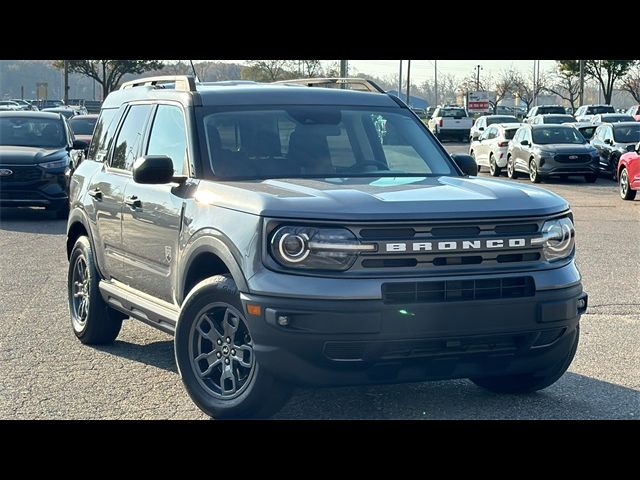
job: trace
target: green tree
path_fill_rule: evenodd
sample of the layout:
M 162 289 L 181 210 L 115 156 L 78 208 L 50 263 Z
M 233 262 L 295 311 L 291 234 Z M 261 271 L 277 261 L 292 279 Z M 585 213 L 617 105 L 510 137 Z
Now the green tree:
M 78 73 L 84 75 L 93 79 L 102 86 L 103 94 L 103 100 L 112 91 L 116 89 L 125 74 L 140 74 L 150 70 L 155 70 L 163 68 L 162 62 L 155 60 L 66 60 L 70 72 Z M 65 60 L 57 60 L 53 62 L 53 66 L 59 69 L 64 69 Z
M 617 81 L 623 78 L 627 73 L 637 62 L 636 60 L 584 60 L 584 74 L 589 77 L 594 78 L 600 85 L 604 94 L 605 104 L 610 104 L 613 92 Z M 580 69 L 580 60 L 558 60 L 559 68 L 561 72 L 570 72 L 574 74 L 578 74 Z

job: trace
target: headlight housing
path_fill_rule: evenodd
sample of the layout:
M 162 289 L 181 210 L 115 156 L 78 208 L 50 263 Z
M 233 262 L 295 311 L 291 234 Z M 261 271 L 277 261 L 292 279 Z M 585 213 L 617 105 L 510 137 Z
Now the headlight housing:
M 554 152 L 540 149 L 538 152 L 541 158 L 550 158 L 554 157 L 555 153 Z
M 364 251 L 372 251 L 376 250 L 376 245 L 365 245 L 360 243 L 351 231 L 341 228 L 329 228 L 298 226 L 281 226 L 275 230 L 271 236 L 269 243 L 270 255 L 283 267 L 307 270 L 334 270 L 343 271 L 351 267 L 355 261 L 359 252 Z
M 50 169 L 63 168 L 67 166 L 68 164 L 68 160 L 65 156 L 63 159 L 49 162 L 41 163 L 40 162 L 39 166 L 45 169 Z
M 575 245 L 575 231 L 573 223 L 570 217 L 565 217 L 557 219 L 549 220 L 544 223 L 542 230 L 543 236 L 532 241 L 533 244 L 538 244 L 542 245 L 544 258 L 548 261 L 556 261 L 568 257 L 573 253 Z

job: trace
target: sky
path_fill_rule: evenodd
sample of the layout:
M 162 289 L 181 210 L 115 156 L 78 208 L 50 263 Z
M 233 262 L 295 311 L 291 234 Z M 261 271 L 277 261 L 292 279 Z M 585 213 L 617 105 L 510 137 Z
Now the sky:
M 476 64 L 481 66 L 480 76 L 487 72 L 496 75 L 501 71 L 513 68 L 527 75 L 533 75 L 533 68 L 534 60 L 437 60 L 438 73 L 452 75 L 462 78 L 474 73 Z M 349 68 L 355 67 L 358 73 L 367 73 L 379 77 L 385 77 L 390 75 L 397 76 L 399 69 L 399 60 L 349 60 Z M 418 85 L 429 79 L 433 80 L 435 68 L 434 60 L 411 60 L 411 82 Z M 541 72 L 552 70 L 555 65 L 555 60 L 540 60 L 540 66 Z M 406 59 L 403 63 L 403 78 L 406 79 L 407 62 Z M 245 63 L 247 60 L 227 60 L 236 63 Z M 323 60 L 323 62 L 336 62 Z

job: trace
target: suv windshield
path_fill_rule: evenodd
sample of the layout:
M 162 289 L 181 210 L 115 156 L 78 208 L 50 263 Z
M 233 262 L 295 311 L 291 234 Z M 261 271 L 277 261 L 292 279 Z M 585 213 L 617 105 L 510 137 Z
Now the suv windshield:
M 614 126 L 614 138 L 616 142 L 623 143 L 633 143 L 640 142 L 640 124 L 636 125 L 628 126 Z
M 594 114 L 609 113 L 615 113 L 615 109 L 612 106 L 606 105 L 602 106 L 592 106 L 587 108 L 587 110 L 586 114 L 591 114 L 596 115 Z
M 534 128 L 532 134 L 533 144 L 582 144 L 586 143 L 585 139 L 575 128 L 571 127 L 549 126 L 551 127 L 539 128 Z
M 538 106 L 537 114 L 566 114 L 566 111 L 564 107 L 558 106 L 540 106 L 539 108 Z
M 448 156 L 431 136 L 426 133 L 424 125 L 406 110 L 397 108 L 379 109 L 338 106 L 287 106 L 283 107 L 267 107 L 256 110 L 241 109 L 221 112 L 213 109 L 204 109 L 201 122 L 213 169 L 217 177 L 265 179 L 269 178 L 383 176 L 426 176 L 459 175 Z
M 488 125 L 499 123 L 517 123 L 518 121 L 516 117 L 512 116 L 490 116 L 492 117 L 487 117 L 486 122 L 487 126 Z
M 20 117 L 8 117 L 4 116 L 0 118 L 0 145 L 9 146 L 21 146 L 51 148 L 63 148 L 66 144 L 66 138 L 64 132 L 64 126 L 61 120 L 57 119 Z

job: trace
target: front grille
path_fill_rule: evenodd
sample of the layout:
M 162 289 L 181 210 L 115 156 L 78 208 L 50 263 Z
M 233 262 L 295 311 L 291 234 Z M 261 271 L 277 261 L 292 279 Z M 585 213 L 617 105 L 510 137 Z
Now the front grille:
M 5 176 L 0 176 L 0 182 L 5 183 L 23 183 L 36 181 L 42 178 L 42 171 L 38 168 L 34 166 L 17 166 L 0 166 L 1 169 L 7 169 L 13 172 L 11 175 Z
M 592 157 L 587 154 L 562 154 L 560 155 L 556 155 L 554 158 L 555 161 L 561 163 L 585 163 L 590 162 Z M 570 157 L 578 157 L 576 158 L 568 158 Z
M 504 271 L 533 266 L 542 261 L 541 247 L 531 243 L 531 239 L 539 235 L 545 219 L 541 218 L 516 220 L 454 221 L 436 221 L 428 223 L 407 222 L 355 225 L 346 225 L 358 238 L 362 243 L 377 246 L 375 251 L 361 253 L 349 271 L 356 274 L 367 275 L 399 275 L 434 272 L 434 274 L 462 272 L 469 273 L 484 269 L 500 269 Z M 504 246 L 490 247 L 489 242 L 502 240 Z M 525 243 L 507 244 L 511 240 Z
M 532 277 L 510 277 L 490 279 L 455 280 L 393 283 L 384 283 L 381 288 L 384 304 L 405 304 L 481 300 L 517 298 L 533 296 L 536 292 Z

